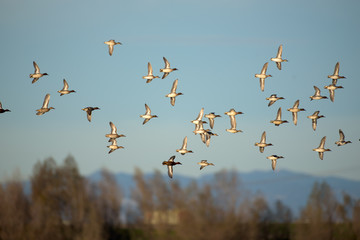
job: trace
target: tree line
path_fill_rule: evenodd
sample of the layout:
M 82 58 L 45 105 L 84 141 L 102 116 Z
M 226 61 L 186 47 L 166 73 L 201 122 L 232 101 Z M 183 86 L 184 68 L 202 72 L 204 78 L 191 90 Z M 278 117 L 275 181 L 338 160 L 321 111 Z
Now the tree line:
M 131 200 L 125 198 L 123 191 L 112 173 L 103 168 L 100 181 L 92 182 L 80 174 L 75 159 L 69 155 L 59 167 L 52 158 L 36 163 L 30 181 L 31 189 L 30 193 L 25 192 L 23 183 L 16 174 L 9 180 L 0 185 L 0 240 L 32 239 L 41 240 L 73 240 L 172 239 L 186 240 L 245 239 L 256 240 L 260 239 L 297 240 L 308 239 L 351 240 L 360 239 L 360 199 L 355 199 L 343 192 L 342 199 L 337 199 L 327 182 L 315 183 L 305 205 L 301 210 L 299 216 L 294 217 L 290 208 L 279 200 L 274 204 L 269 204 L 261 193 L 251 194 L 243 185 L 235 172 L 224 170 L 216 173 L 213 179 L 203 184 L 199 184 L 195 180 L 186 186 L 181 186 L 179 182 L 165 178 L 159 171 L 155 171 L 151 178 L 145 177 L 141 169 L 135 169 L 134 177 L 135 185 L 131 190 Z

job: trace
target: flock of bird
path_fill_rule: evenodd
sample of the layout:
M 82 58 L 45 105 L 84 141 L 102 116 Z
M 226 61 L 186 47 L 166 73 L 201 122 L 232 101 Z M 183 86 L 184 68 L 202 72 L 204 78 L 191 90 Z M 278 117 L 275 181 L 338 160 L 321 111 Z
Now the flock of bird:
M 212 136 L 219 136 L 212 132 L 216 118 L 221 117 L 213 112 L 205 115 L 202 107 L 196 119 L 191 121 L 195 126 L 194 135 L 199 134 L 202 142 L 208 146 L 210 145 L 210 140 Z M 328 89 L 330 94 L 330 99 L 333 103 L 335 96 L 335 90 L 344 87 L 336 85 L 338 80 L 346 77 L 339 75 L 339 63 L 336 63 L 333 75 L 329 75 L 328 78 L 332 79 L 332 84 L 324 87 L 324 89 Z M 110 148 L 109 154 L 125 147 L 117 145 L 117 139 L 126 135 L 118 134 L 116 126 L 110 121 L 111 133 L 105 135 L 112 144 L 106 147 Z M 230 128 L 225 130 L 230 133 L 238 133 L 243 131 L 236 129 L 236 116 L 244 113 L 231 109 L 224 114 L 229 116 L 230 120 Z M 261 91 L 264 91 L 265 85 L 265 79 L 273 75 L 266 74 L 268 66 L 268 61 L 263 66 L 260 74 L 255 74 L 255 78 L 259 78 Z M 286 109 L 292 114 L 294 126 L 298 124 L 298 113 L 306 110 L 299 107 L 300 100 L 296 100 L 292 108 Z M 46 94 L 42 107 L 36 110 L 36 115 L 42 115 L 55 108 L 49 106 L 50 94 Z M 177 78 L 173 83 L 170 93 L 164 96 L 170 98 L 170 105 L 175 106 L 175 98 L 183 93 L 176 93 L 178 82 Z M 288 62 L 288 60 L 282 58 L 283 47 L 280 44 L 276 58 L 269 59 L 276 63 L 277 69 L 282 70 L 282 62 Z M 167 165 L 168 175 L 171 179 L 173 176 L 173 166 L 180 164 L 182 162 L 175 162 L 175 154 L 167 161 L 163 161 L 162 165 Z M 32 82 L 33 84 L 44 76 L 49 75 L 41 72 L 39 67 L 34 60 L 33 64 L 35 71 L 29 77 L 33 79 Z M 332 150 L 325 148 L 326 135 L 321 140 L 318 147 L 312 150 L 318 152 L 320 160 L 323 160 L 324 152 Z M 166 78 L 171 72 L 178 70 L 177 68 L 171 68 L 168 60 L 163 56 L 165 67 L 159 70 L 163 73 L 162 79 Z M 266 143 L 266 132 L 264 131 L 261 136 L 260 142 L 254 144 L 259 148 L 260 153 L 264 152 L 265 147 L 274 146 L 270 143 Z M 145 113 L 139 116 L 144 119 L 143 124 L 145 124 L 153 118 L 157 118 L 157 115 L 152 115 L 150 107 L 145 103 Z M 150 62 L 148 62 L 148 71 L 147 75 L 142 77 L 148 84 L 154 79 L 161 77 L 153 75 L 153 70 Z M 289 122 L 282 119 L 282 111 L 280 106 L 277 112 L 276 119 L 269 122 L 277 126 Z M 317 125 L 317 120 L 325 116 L 319 115 L 320 111 L 315 111 L 313 114 L 306 117 L 312 120 L 312 127 L 315 132 Z M 194 152 L 187 149 L 187 136 L 185 136 L 181 148 L 175 151 L 183 155 L 190 153 Z M 63 81 L 63 89 L 58 91 L 61 96 L 76 92 L 73 90 L 69 90 L 69 86 L 65 78 Z M 313 96 L 310 96 L 310 100 L 316 100 L 327 99 L 327 96 L 321 96 L 320 89 L 314 85 L 315 92 Z M 92 111 L 101 109 L 97 107 L 86 107 L 81 109 L 87 113 L 87 120 L 91 123 Z M 115 45 L 122 45 L 114 40 L 103 42 L 108 45 L 109 55 L 112 56 Z M 334 143 L 340 147 L 352 141 L 345 141 L 344 133 L 339 129 L 340 139 Z M 267 157 L 272 163 L 272 169 L 275 171 L 277 160 L 285 157 L 277 155 L 272 155 Z M 277 94 L 273 94 L 269 97 L 265 99 L 269 101 L 268 106 L 273 105 L 276 101 L 284 99 L 283 97 L 277 97 Z M 200 170 L 207 166 L 215 164 L 202 160 L 198 163 L 200 166 Z M 209 122 L 210 129 L 204 129 L 204 124 L 208 123 L 202 120 L 204 116 Z M 0 101 L 0 113 L 10 112 L 10 109 L 4 109 Z

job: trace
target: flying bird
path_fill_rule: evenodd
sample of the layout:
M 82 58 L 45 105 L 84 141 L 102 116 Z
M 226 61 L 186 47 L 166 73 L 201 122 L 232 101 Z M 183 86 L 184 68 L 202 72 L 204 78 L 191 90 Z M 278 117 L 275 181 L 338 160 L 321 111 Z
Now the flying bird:
M 118 149 L 122 149 L 125 147 L 121 146 L 117 146 L 117 140 L 114 138 L 111 139 L 112 144 L 106 147 L 110 148 L 110 151 L 107 153 L 109 154 Z
M 215 166 L 213 163 L 208 163 L 207 160 L 201 160 L 201 162 L 196 163 L 200 165 L 200 170 L 201 170 L 205 167 L 210 165 Z
M 101 108 L 95 107 L 88 107 L 81 109 L 87 113 L 87 118 L 90 123 L 91 121 L 92 115 L 92 111 L 94 110 L 98 110 Z
M 261 139 L 259 143 L 254 143 L 256 144 L 254 145 L 259 147 L 259 150 L 262 154 L 264 151 L 265 147 L 270 146 L 274 146 L 270 143 L 266 143 L 266 133 L 265 130 L 262 134 Z
M 275 58 L 271 58 L 270 60 L 275 62 L 276 64 L 278 69 L 281 70 L 281 62 L 288 62 L 288 60 L 286 59 L 282 59 L 282 52 L 283 48 L 281 44 L 278 49 L 277 56 Z
M 170 72 L 171 74 L 171 72 L 179 69 L 175 68 L 171 68 L 170 66 L 170 63 L 168 61 L 164 56 L 163 58 L 165 65 L 166 66 L 162 69 L 159 69 L 161 70 L 159 71 L 164 73 L 162 77 L 162 79 L 163 79 L 169 75 Z
M 187 136 L 186 136 L 183 141 L 182 147 L 181 148 L 176 150 L 177 153 L 178 151 L 181 155 L 185 155 L 187 153 L 193 153 L 193 151 L 189 150 L 187 150 Z
M 339 76 L 339 62 L 337 62 L 335 66 L 333 75 L 328 75 L 328 78 L 330 78 L 334 80 L 335 82 L 335 86 L 336 84 L 338 79 L 347 78 L 343 76 Z
M 112 56 L 114 47 L 116 45 L 121 45 L 123 44 L 119 42 L 115 42 L 115 40 L 111 40 L 103 42 L 107 45 L 108 45 L 109 51 L 109 55 Z
M 317 119 L 326 117 L 322 115 L 319 115 L 319 112 L 321 111 L 316 111 L 311 115 L 306 117 L 312 120 L 312 127 L 314 131 L 316 130 L 317 126 Z
M 272 120 L 269 122 L 275 124 L 275 126 L 279 126 L 279 125 L 284 123 L 288 123 L 288 121 L 286 120 L 281 120 L 281 106 L 278 110 L 277 115 L 275 120 Z
M 164 97 L 168 97 L 170 98 L 170 102 L 173 107 L 175 104 L 175 98 L 180 95 L 183 95 L 183 93 L 176 93 L 177 86 L 178 82 L 178 79 L 174 80 L 171 90 L 171 92 Z
M 67 94 L 69 94 L 75 92 L 74 90 L 68 90 L 69 88 L 69 86 L 66 80 L 64 78 L 63 80 L 63 85 L 64 83 L 63 89 L 58 91 L 60 94 L 60 96 Z
M 266 78 L 268 77 L 272 77 L 272 75 L 266 75 L 267 68 L 268 66 L 268 62 L 266 62 L 263 67 L 260 74 L 255 74 L 255 77 L 260 79 L 260 85 L 261 91 L 264 91 L 265 81 Z
M 170 158 L 168 161 L 164 161 L 163 160 L 162 165 L 167 165 L 168 171 L 168 175 L 171 179 L 173 176 L 173 166 L 178 164 L 183 165 L 179 162 L 176 162 L 174 161 L 175 157 L 175 155 L 171 157 Z
M 149 61 L 148 63 L 148 75 L 142 77 L 143 79 L 147 79 L 146 83 L 150 83 L 153 79 L 158 78 L 160 77 L 158 76 L 154 76 L 153 73 L 153 69 Z
M 205 123 L 207 122 L 202 121 L 202 120 L 204 113 L 204 108 L 202 108 L 199 113 L 196 119 L 191 121 L 193 123 L 196 125 L 200 123 L 200 122 Z
M 143 125 L 149 121 L 149 120 L 153 118 L 157 118 L 159 116 L 155 115 L 151 115 L 151 110 L 146 103 L 145 106 L 146 111 L 144 115 L 140 115 L 140 117 L 146 119 L 143 121 Z
M 287 111 L 293 112 L 292 113 L 294 125 L 297 125 L 298 115 L 297 116 L 298 112 L 303 111 L 304 111 L 306 110 L 302 108 L 298 108 L 299 106 L 299 100 L 296 100 L 292 108 L 287 109 Z
M 208 114 L 205 114 L 205 117 L 209 119 L 209 124 L 211 129 L 213 129 L 214 123 L 214 119 L 217 117 L 221 117 L 221 115 L 217 115 L 213 112 L 212 112 Z
M 44 100 L 43 104 L 41 108 L 36 110 L 37 111 L 36 115 L 41 115 L 45 114 L 45 113 L 50 111 L 52 109 L 56 109 L 52 107 L 48 107 L 49 102 L 50 98 L 50 94 L 47 94 L 44 99 Z
M 0 113 L 8 112 L 12 112 L 8 109 L 4 109 L 2 106 L 2 104 L 0 101 Z
M 284 158 L 283 156 L 273 155 L 269 156 L 266 158 L 272 161 L 272 168 L 274 172 L 276 167 L 277 161 L 277 159 Z
M 105 137 L 110 138 L 108 142 L 111 142 L 117 138 L 122 137 L 126 137 L 125 135 L 121 134 L 117 134 L 117 129 L 115 125 L 110 121 L 109 124 L 111 129 L 111 133 L 110 134 L 106 134 Z
M 313 151 L 314 151 L 318 152 L 319 156 L 319 157 L 322 161 L 323 159 L 324 152 L 328 151 L 332 151 L 329 149 L 325 149 L 324 147 L 326 139 L 326 136 L 324 136 L 321 140 L 320 144 L 319 144 L 318 148 L 313 149 Z
M 286 99 L 282 97 L 277 97 L 277 94 L 273 94 L 269 97 L 265 99 L 270 101 L 268 105 L 269 108 L 272 104 L 274 104 L 277 100 Z
M 312 101 L 313 100 L 328 99 L 327 98 L 326 96 L 321 96 L 320 89 L 318 87 L 314 86 L 313 85 L 315 92 L 313 96 L 310 96 L 310 100 Z
M 342 130 L 340 129 L 339 128 L 339 133 L 340 137 L 339 141 L 337 141 L 334 143 L 338 146 L 342 146 L 349 143 L 353 143 L 350 141 L 345 141 L 345 136 Z
M 39 78 L 43 77 L 44 76 L 49 74 L 45 73 L 40 73 L 40 69 L 36 63 L 37 62 L 33 61 L 33 65 L 35 69 L 34 74 L 30 74 L 29 77 L 32 78 L 33 78 L 32 84 L 39 80 Z
M 324 89 L 328 89 L 329 90 L 330 98 L 331 101 L 334 102 L 335 92 L 335 90 L 340 88 L 340 89 L 344 87 L 340 86 L 336 86 L 336 81 L 338 80 L 333 79 L 332 82 L 333 83 L 327 86 L 324 86 Z

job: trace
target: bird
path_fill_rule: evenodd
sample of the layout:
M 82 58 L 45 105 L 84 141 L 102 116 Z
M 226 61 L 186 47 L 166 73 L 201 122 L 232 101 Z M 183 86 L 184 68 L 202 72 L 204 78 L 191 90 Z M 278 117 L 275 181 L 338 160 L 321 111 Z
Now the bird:
M 0 101 L 0 113 L 8 112 L 12 112 L 8 109 L 4 109 L 2 106 L 2 104 Z
M 146 119 L 143 121 L 143 125 L 149 121 L 149 120 L 153 118 L 157 118 L 159 116 L 155 115 L 151 115 L 151 110 L 146 103 L 145 106 L 146 111 L 144 115 L 140 115 L 140 117 Z
M 209 119 L 209 124 L 211 129 L 213 129 L 214 123 L 214 119 L 217 117 L 221 117 L 221 115 L 217 115 L 213 112 L 212 112 L 208 114 L 205 114 L 204 116 Z
M 256 144 L 254 145 L 259 147 L 259 150 L 262 154 L 264 151 L 265 147 L 270 146 L 274 146 L 270 143 L 266 143 L 266 132 L 265 130 L 262 134 L 261 139 L 259 143 L 254 143 Z
M 272 77 L 272 75 L 266 75 L 267 68 L 268 66 L 268 62 L 266 62 L 263 67 L 260 74 L 255 74 L 255 77 L 260 79 L 260 85 L 261 91 L 264 91 L 265 81 L 266 78 L 268 77 Z
M 168 97 L 170 98 L 170 102 L 173 107 L 175 104 L 175 98 L 180 95 L 183 95 L 183 93 L 176 93 L 177 86 L 178 82 L 178 79 L 174 80 L 171 90 L 171 92 L 164 97 Z
M 207 123 L 201 120 L 196 124 L 195 125 L 195 130 L 192 132 L 196 135 L 199 134 L 203 134 L 207 131 L 203 128 L 203 124 L 205 123 Z M 205 140 L 202 141 L 205 142 Z
M 40 69 L 36 63 L 37 62 L 33 61 L 33 65 L 35 69 L 34 74 L 30 74 L 29 77 L 32 78 L 33 78 L 32 83 L 32 84 L 39 80 L 39 78 L 43 77 L 44 76 L 49 74 L 45 73 L 40 73 Z
M 167 165 L 168 171 L 168 176 L 171 178 L 173 178 L 173 166 L 178 164 L 183 165 L 179 162 L 175 162 L 174 160 L 175 158 L 175 154 L 173 157 L 172 155 L 168 161 L 164 161 L 163 160 L 162 165 Z
M 332 151 L 329 149 L 325 149 L 324 147 L 326 139 L 326 136 L 324 136 L 321 140 L 320 144 L 319 144 L 318 148 L 313 149 L 313 151 L 314 151 L 318 152 L 319 156 L 319 157 L 322 161 L 323 159 L 324 152 L 328 151 Z
M 277 100 L 286 99 L 282 97 L 277 97 L 277 94 L 273 94 L 269 97 L 265 99 L 270 101 L 268 105 L 269 108 L 272 104 L 274 104 Z
M 331 101 L 334 102 L 335 92 L 336 89 L 343 88 L 342 86 L 336 86 L 336 81 L 338 80 L 333 79 L 332 82 L 333 83 L 327 86 L 324 86 L 324 89 L 328 89 L 329 90 L 330 98 Z
M 339 62 L 337 62 L 335 66 L 333 75 L 328 75 L 328 78 L 330 78 L 334 80 L 335 80 L 335 84 L 336 84 L 338 79 L 347 78 L 343 76 L 339 76 Z
M 286 59 L 282 59 L 282 52 L 283 48 L 281 44 L 278 49 L 277 56 L 275 58 L 271 58 L 270 60 L 275 62 L 276 64 L 278 69 L 281 70 L 281 62 L 288 62 L 288 60 Z
M 213 163 L 208 163 L 207 160 L 201 160 L 201 162 L 196 163 L 200 165 L 200 170 L 201 170 L 205 167 L 210 165 L 215 166 Z
M 108 45 L 109 51 L 109 55 L 112 56 L 114 47 L 116 45 L 122 45 L 122 43 L 120 42 L 115 42 L 115 40 L 111 40 L 103 42 L 107 45 Z
M 36 110 L 37 111 L 36 115 L 41 115 L 45 114 L 45 113 L 50 111 L 52 109 L 56 109 L 52 107 L 49 108 L 48 106 L 50 98 L 50 94 L 47 94 L 44 99 L 44 100 L 43 104 L 41 108 Z
M 175 68 L 171 68 L 170 66 L 170 63 L 168 61 L 164 56 L 163 58 L 165 65 L 166 66 L 162 69 L 159 69 L 161 70 L 159 71 L 164 73 L 162 77 L 162 79 L 163 79 L 169 75 L 170 72 L 171 74 L 171 72 L 179 69 Z
M 349 143 L 353 143 L 350 141 L 345 141 L 345 136 L 342 130 L 340 128 L 339 130 L 340 140 L 335 142 L 336 145 L 338 146 L 342 146 Z
M 236 127 L 237 123 L 236 122 L 235 115 L 229 115 L 230 119 L 231 128 L 230 129 L 226 129 L 227 132 L 234 133 L 242 132 L 242 130 L 237 130 Z
M 191 121 L 193 123 L 196 125 L 200 123 L 200 122 L 205 123 L 207 122 L 202 121 L 202 120 L 204 113 L 204 108 L 202 108 L 199 113 L 196 119 Z
M 231 108 L 233 109 L 231 109 L 227 112 L 223 113 L 229 116 L 234 116 L 239 114 L 243 114 L 243 112 L 238 112 L 234 110 L 236 109 Z
M 275 171 L 277 160 L 277 159 L 284 158 L 283 156 L 273 155 L 269 156 L 266 158 L 272 161 L 272 167 L 273 171 Z
M 161 78 L 158 76 L 154 76 L 153 73 L 153 69 L 150 62 L 148 62 L 148 75 L 142 77 L 143 79 L 147 79 L 146 83 L 150 83 L 153 79 L 157 78 Z
M 87 118 L 90 123 L 91 121 L 92 115 L 92 111 L 94 110 L 98 110 L 101 108 L 95 107 L 88 107 L 81 109 L 87 113 Z
M 106 147 L 110 148 L 110 151 L 107 153 L 109 154 L 118 149 L 122 149 L 125 147 L 121 146 L 117 146 L 117 141 L 115 138 L 111 139 L 112 144 Z
M 69 94 L 75 92 L 74 90 L 68 90 L 69 87 L 67 82 L 64 78 L 63 81 L 63 85 L 64 83 L 63 89 L 58 91 L 60 94 L 60 96 L 67 94 Z
M 177 153 L 178 151 L 181 155 L 185 155 L 187 153 L 193 153 L 193 151 L 189 150 L 187 150 L 187 136 L 186 136 L 183 141 L 182 147 L 181 148 L 176 150 Z
M 314 86 L 313 86 L 315 90 L 315 92 L 313 96 L 310 96 L 310 100 L 312 101 L 313 100 L 328 99 L 327 98 L 326 96 L 321 96 L 320 91 L 320 89 L 318 87 Z
M 208 130 L 206 130 L 204 134 L 205 138 L 205 143 L 208 148 L 210 144 L 210 140 L 212 136 L 217 136 L 219 135 Z
M 110 138 L 108 142 L 110 142 L 116 139 L 117 138 L 122 137 L 126 137 L 125 135 L 121 134 L 117 134 L 117 129 L 115 125 L 110 121 L 109 124 L 111 129 L 111 133 L 110 134 L 106 134 L 105 137 Z
M 312 120 L 312 127 L 314 131 L 316 130 L 317 126 L 317 119 L 326 117 L 322 115 L 319 115 L 319 112 L 321 111 L 316 111 L 311 115 L 306 117 Z
M 297 125 L 297 121 L 298 117 L 297 118 L 297 113 L 301 111 L 306 111 L 306 110 L 302 108 L 298 108 L 299 104 L 299 100 L 296 100 L 293 106 L 293 108 L 290 108 L 286 110 L 292 112 L 293 119 L 294 125 Z
M 275 120 L 272 120 L 269 122 L 275 124 L 275 126 L 279 126 L 279 125 L 284 123 L 288 123 L 288 121 L 286 120 L 281 120 L 281 106 L 278 110 L 277 115 Z

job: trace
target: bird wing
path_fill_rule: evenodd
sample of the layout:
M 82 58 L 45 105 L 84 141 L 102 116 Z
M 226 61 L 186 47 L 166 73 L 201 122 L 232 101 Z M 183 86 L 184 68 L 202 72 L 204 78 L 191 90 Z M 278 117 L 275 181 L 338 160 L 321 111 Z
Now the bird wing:
M 322 152 L 318 152 L 319 156 L 320 159 L 323 160 L 324 153 Z
M 315 90 L 315 95 L 320 95 L 320 89 L 318 87 L 314 86 L 313 86 Z
M 282 54 L 282 51 L 283 49 L 281 44 L 278 49 L 277 58 L 281 58 Z
M 174 106 L 175 104 L 175 99 L 176 101 L 175 97 L 171 97 L 170 100 L 171 105 Z
M 280 71 L 282 67 L 281 62 L 276 62 L 277 67 Z
M 109 49 L 109 55 L 112 56 L 114 46 L 112 45 L 108 45 Z
M 320 144 L 318 148 L 324 148 L 325 143 L 326 139 L 326 136 L 324 136 L 321 140 Z
M 171 179 L 173 176 L 173 166 L 171 165 L 166 166 L 168 167 L 168 175 Z
M 148 118 L 143 121 L 143 125 L 147 123 L 150 119 L 151 118 Z
M 262 134 L 261 138 L 260 143 L 266 143 L 266 132 L 265 130 Z
M 265 81 L 265 79 L 263 78 L 258 79 L 260 80 L 260 85 L 261 91 L 264 91 Z
M 268 65 L 268 62 L 266 62 L 263 67 L 261 71 L 261 74 L 266 74 L 267 69 Z
M 299 100 L 298 100 L 294 103 L 293 108 L 298 108 L 299 104 Z
M 317 119 L 312 119 L 312 127 L 315 132 L 317 125 Z
M 69 87 L 67 82 L 64 78 L 63 80 L 64 86 L 62 90 L 68 90 Z
M 275 171 L 276 165 L 277 160 L 276 159 L 272 159 L 272 167 L 273 171 Z
M 187 136 L 186 136 L 183 141 L 182 149 L 186 149 L 187 147 Z
M 48 106 L 50 98 L 50 94 L 47 94 L 44 99 L 43 105 L 42 108 L 48 108 Z
M 281 113 L 282 115 L 281 110 L 281 106 L 278 110 L 276 120 L 281 120 Z
M 209 118 L 209 124 L 211 129 L 213 129 L 214 123 L 214 119 L 213 118 Z
M 333 103 L 334 102 L 335 92 L 334 90 L 329 89 L 330 97 L 330 99 Z
M 36 73 L 40 73 L 40 69 L 36 63 L 37 62 L 33 61 L 33 65 L 35 69 L 35 73 L 34 71 L 35 75 Z
M 333 75 L 336 75 L 334 76 L 339 75 L 339 62 L 337 62 L 335 66 L 334 73 Z
M 153 75 L 153 69 L 150 62 L 148 62 L 148 75 Z
M 151 110 L 146 103 L 145 106 L 146 110 L 145 115 L 150 115 L 151 114 Z
M 344 134 L 341 129 L 339 129 L 340 141 L 344 141 L 345 137 Z
M 165 64 L 165 68 L 170 68 L 170 64 L 166 58 L 164 56 L 163 59 Z
M 169 74 L 168 72 L 165 72 L 162 77 L 162 79 L 166 78 Z
M 92 111 L 90 110 L 85 111 L 87 112 L 87 118 L 90 123 L 91 121 L 91 117 Z
M 171 93 L 176 93 L 177 86 L 178 82 L 178 79 L 174 80 L 171 90 Z
M 236 125 L 237 125 L 236 121 L 235 116 L 229 116 L 230 118 L 231 127 L 232 129 L 236 129 Z
M 294 125 L 297 125 L 297 113 L 296 112 L 292 112 L 293 119 Z
M 197 120 L 201 120 L 203 118 L 204 112 L 204 108 L 202 108 L 199 113 L 197 118 L 195 119 Z
M 115 125 L 111 122 L 109 122 L 111 129 L 111 134 L 117 134 L 117 129 Z

